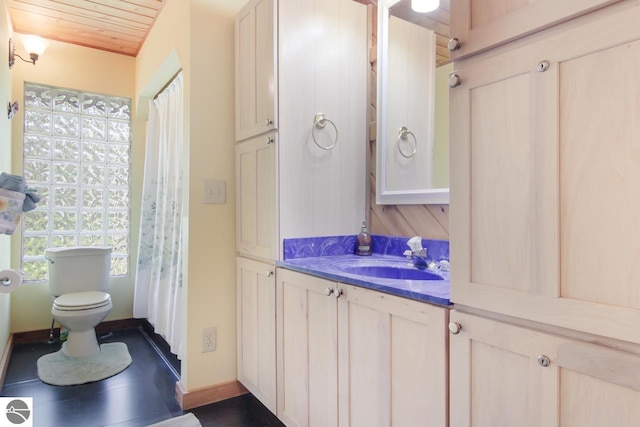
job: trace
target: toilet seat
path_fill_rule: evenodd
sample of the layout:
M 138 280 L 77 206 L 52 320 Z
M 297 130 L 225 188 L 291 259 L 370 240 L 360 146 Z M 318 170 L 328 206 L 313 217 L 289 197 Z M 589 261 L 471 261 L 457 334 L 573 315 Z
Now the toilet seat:
M 54 300 L 53 309 L 64 311 L 80 311 L 94 309 L 109 305 L 111 302 L 110 294 L 105 292 L 93 291 L 87 292 L 80 292 L 61 295 Z

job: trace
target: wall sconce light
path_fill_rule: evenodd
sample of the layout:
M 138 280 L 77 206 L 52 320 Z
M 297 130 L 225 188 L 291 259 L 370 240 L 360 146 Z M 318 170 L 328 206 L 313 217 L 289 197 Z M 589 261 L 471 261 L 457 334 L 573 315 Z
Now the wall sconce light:
M 420 13 L 426 13 L 431 12 L 435 10 L 439 7 L 439 0 L 411 0 L 411 7 L 413 11 Z
M 15 56 L 26 62 L 31 63 L 35 65 L 36 62 L 50 43 L 48 41 L 40 37 L 33 35 L 22 35 L 21 39 L 25 49 L 29 54 L 31 60 L 27 60 L 15 53 L 15 48 L 12 38 L 9 39 L 9 68 L 11 68 L 15 62 Z

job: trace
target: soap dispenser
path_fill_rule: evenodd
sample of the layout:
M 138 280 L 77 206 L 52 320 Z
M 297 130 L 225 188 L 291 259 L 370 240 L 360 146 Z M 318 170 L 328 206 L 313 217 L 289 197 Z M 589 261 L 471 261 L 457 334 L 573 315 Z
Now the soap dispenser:
M 371 236 L 368 232 L 366 225 L 366 221 L 363 221 L 361 231 L 358 235 L 357 238 L 356 255 L 367 256 L 372 255 L 372 240 Z

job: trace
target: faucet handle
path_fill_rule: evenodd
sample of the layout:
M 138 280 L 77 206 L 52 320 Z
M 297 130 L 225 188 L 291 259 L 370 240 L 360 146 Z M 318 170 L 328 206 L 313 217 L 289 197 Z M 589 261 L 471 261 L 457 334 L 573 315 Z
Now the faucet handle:
M 415 236 L 413 237 L 407 241 L 407 244 L 410 248 L 413 253 L 417 253 L 423 249 L 422 242 L 422 237 L 420 236 Z

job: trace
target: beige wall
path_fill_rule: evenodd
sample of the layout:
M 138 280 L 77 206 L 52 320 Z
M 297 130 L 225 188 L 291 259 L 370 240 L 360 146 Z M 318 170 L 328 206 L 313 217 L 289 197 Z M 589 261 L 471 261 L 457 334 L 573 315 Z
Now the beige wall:
M 434 157 L 433 188 L 449 188 L 449 92 L 448 79 L 449 75 L 453 70 L 453 62 L 436 68 L 435 99 L 435 117 L 434 140 Z
M 9 120 L 4 109 L 11 100 L 11 83 L 10 85 L 11 72 L 6 63 L 0 63 L 0 108 L 0 142 L 0 172 L 11 172 L 11 128 Z M 11 297 L 7 294 L 0 294 L 0 358 L 5 349 L 10 330 L 10 307 Z M 10 24 L 7 13 L 6 0 L 0 0 L 0 58 L 8 58 L 8 39 L 11 33 L 10 28 Z M 0 234 L 0 271 L 11 267 L 10 249 L 10 245 L 12 238 L 9 236 Z
M 236 379 L 235 218 L 235 172 L 234 41 L 234 16 L 217 15 L 204 0 L 194 0 L 191 4 L 191 59 L 192 71 L 190 104 L 191 108 L 190 192 L 189 213 L 189 288 L 187 314 L 188 364 L 182 379 L 183 385 L 189 390 Z M 227 198 L 225 205 L 206 205 L 202 204 L 203 182 L 206 178 L 226 181 Z M 217 327 L 217 352 L 201 353 L 202 329 L 212 326 Z
M 24 81 L 134 98 L 135 58 L 59 42 L 51 41 L 49 46 L 35 66 L 17 60 L 11 72 L 11 79 L 13 98 L 23 105 L 23 91 Z M 51 323 L 51 301 L 46 283 L 24 285 L 12 292 L 11 309 L 11 332 L 18 332 L 48 329 Z M 133 138 L 132 167 L 133 173 L 131 207 L 132 219 L 131 250 L 132 254 L 131 269 L 135 267 L 135 254 L 137 246 L 141 170 L 143 166 L 143 123 L 134 119 L 133 128 Z M 133 278 L 111 280 L 110 292 L 113 302 L 113 308 L 107 320 L 132 318 Z M 22 131 L 23 111 L 12 120 L 12 150 L 14 173 L 22 174 Z M 12 258 L 15 264 L 20 262 L 20 235 L 17 231 L 12 240 Z M 17 54 L 22 50 L 21 43 L 16 43 Z
M 181 67 L 184 73 L 185 95 L 185 133 L 189 154 L 189 163 L 185 184 L 189 189 L 185 224 L 187 228 L 186 242 L 188 255 L 185 267 L 185 284 L 186 342 L 182 368 L 182 386 L 189 391 L 236 379 L 235 350 L 235 277 L 234 124 L 234 21 L 232 12 L 212 6 L 209 0 L 168 0 L 163 10 L 136 61 L 136 84 L 141 114 L 145 114 L 142 101 L 159 90 L 169 77 Z M 223 205 L 203 205 L 202 200 L 202 186 L 205 179 L 225 180 L 227 184 L 227 202 Z M 208 353 L 201 353 L 201 337 L 203 328 L 217 326 L 217 351 Z M 190 30 L 176 32 L 177 28 Z

